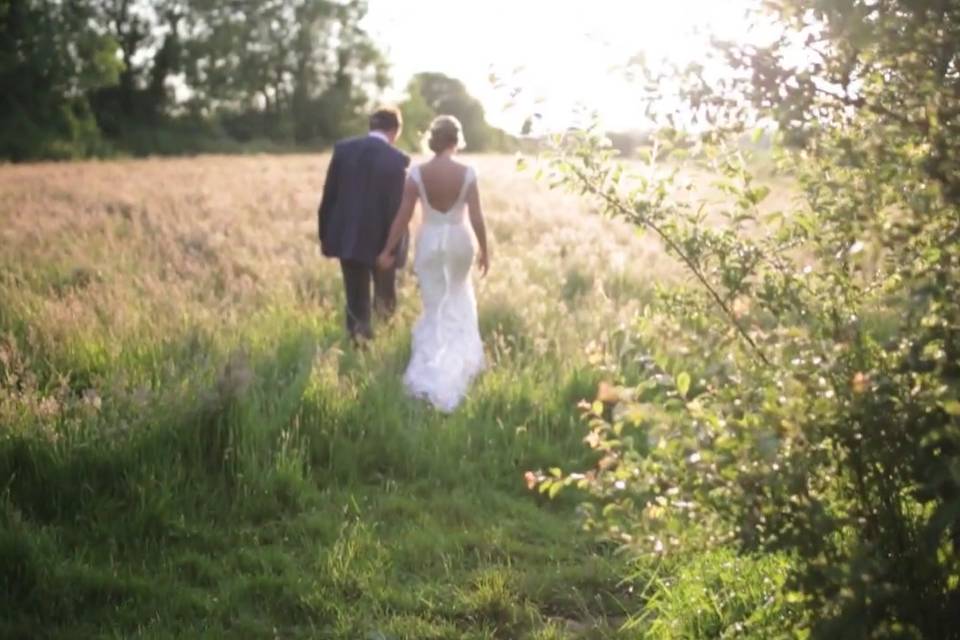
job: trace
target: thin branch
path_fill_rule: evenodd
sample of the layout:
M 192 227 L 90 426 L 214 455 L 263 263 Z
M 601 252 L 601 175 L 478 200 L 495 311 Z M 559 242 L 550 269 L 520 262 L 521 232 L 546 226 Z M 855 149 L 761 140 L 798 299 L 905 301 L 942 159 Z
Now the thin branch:
M 673 253 L 677 255 L 685 264 L 690 271 L 711 296 L 716 304 L 723 312 L 739 334 L 751 348 L 755 356 L 768 367 L 772 366 L 762 350 L 751 337 L 730 308 L 689 256 L 684 252 L 668 234 L 656 224 L 644 217 L 640 219 L 641 223 L 654 231 Z M 602 198 L 608 206 L 617 211 L 622 215 L 629 218 L 633 217 L 633 212 L 627 208 L 618 200 L 598 188 L 576 167 L 572 167 L 573 171 L 591 193 Z
M 905 126 L 918 129 L 921 132 L 925 134 L 929 133 L 929 123 L 922 121 L 915 121 L 903 115 L 890 110 L 882 105 L 875 102 L 868 102 L 862 97 L 852 97 L 848 95 L 839 94 L 817 85 L 813 85 L 814 89 L 820 94 L 837 100 L 844 104 L 858 109 L 865 108 L 873 114 L 887 117 Z

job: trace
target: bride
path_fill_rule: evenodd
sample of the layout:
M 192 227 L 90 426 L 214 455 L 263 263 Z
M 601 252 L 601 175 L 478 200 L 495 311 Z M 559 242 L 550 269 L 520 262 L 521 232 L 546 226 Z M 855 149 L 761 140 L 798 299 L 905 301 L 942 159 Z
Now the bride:
M 378 268 L 387 269 L 393 265 L 393 252 L 408 226 L 418 198 L 423 209 L 423 222 L 417 238 L 414 265 L 424 309 L 413 330 L 412 356 L 404 377 L 404 384 L 411 395 L 427 399 L 438 409 L 445 412 L 453 411 L 463 399 L 472 380 L 484 368 L 484 354 L 478 328 L 476 302 L 470 276 L 471 268 L 476 258 L 481 275 L 486 275 L 489 265 L 485 225 L 480 204 L 476 173 L 473 168 L 456 161 L 453 156 L 464 144 L 461 125 L 453 116 L 439 116 L 431 124 L 428 143 L 434 158 L 410 170 L 401 203 L 384 248 L 377 260 Z

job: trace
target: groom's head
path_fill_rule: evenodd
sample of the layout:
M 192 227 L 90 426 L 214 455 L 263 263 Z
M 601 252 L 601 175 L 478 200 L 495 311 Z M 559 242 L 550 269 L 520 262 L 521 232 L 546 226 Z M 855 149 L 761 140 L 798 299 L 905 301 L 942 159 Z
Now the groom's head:
M 395 142 L 402 129 L 402 119 L 401 112 L 396 107 L 381 107 L 371 115 L 369 121 L 369 127 L 371 131 L 377 131 L 383 133 L 389 140 L 391 144 Z

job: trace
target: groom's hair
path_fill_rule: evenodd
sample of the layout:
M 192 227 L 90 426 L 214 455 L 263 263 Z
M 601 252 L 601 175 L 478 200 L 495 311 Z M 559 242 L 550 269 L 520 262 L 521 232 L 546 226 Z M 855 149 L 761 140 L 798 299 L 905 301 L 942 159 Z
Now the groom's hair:
M 371 131 L 391 131 L 398 130 L 402 123 L 402 119 L 401 112 L 396 107 L 381 107 L 372 114 L 369 119 L 369 127 Z

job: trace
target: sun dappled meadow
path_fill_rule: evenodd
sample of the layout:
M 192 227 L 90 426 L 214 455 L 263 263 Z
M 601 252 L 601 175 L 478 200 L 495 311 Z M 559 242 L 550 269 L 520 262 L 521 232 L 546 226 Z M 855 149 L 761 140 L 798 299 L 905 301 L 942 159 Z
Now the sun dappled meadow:
M 639 312 L 654 283 L 673 268 L 650 241 L 587 211 L 579 200 L 544 188 L 505 157 L 475 157 L 491 235 L 492 271 L 477 283 L 482 333 L 491 365 L 460 410 L 447 418 L 404 396 L 400 382 L 418 304 L 413 276 L 402 278 L 400 312 L 367 352 L 354 352 L 344 339 L 339 267 L 318 254 L 315 214 L 326 158 L 319 156 L 254 156 L 10 166 L 0 169 L 0 231 L 3 249 L 0 288 L 0 476 L 3 480 L 0 579 L 6 589 L 1 635 L 13 637 L 157 637 L 508 638 L 610 637 L 642 605 L 612 566 L 607 547 L 577 533 L 572 497 L 547 502 L 524 486 L 523 471 L 566 462 L 588 464 L 576 403 L 594 395 L 602 374 L 589 360 L 618 349 L 618 329 Z

